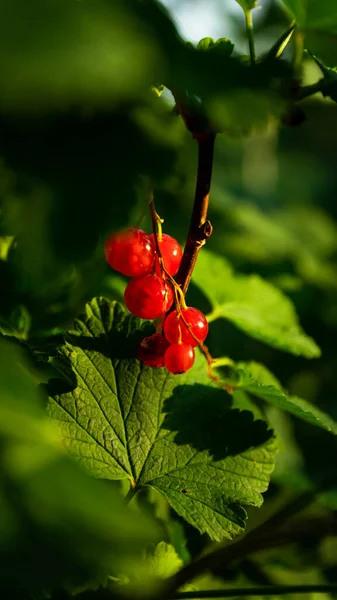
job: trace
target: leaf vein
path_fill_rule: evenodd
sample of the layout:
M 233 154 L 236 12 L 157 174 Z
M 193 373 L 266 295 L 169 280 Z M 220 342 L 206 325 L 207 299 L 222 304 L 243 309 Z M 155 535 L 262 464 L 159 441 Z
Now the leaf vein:
M 101 447 L 106 454 L 115 461 L 122 470 L 128 475 L 130 475 L 125 469 L 125 468 L 115 457 L 111 455 L 102 443 L 97 439 L 78 422 L 73 416 L 64 406 L 60 404 L 52 397 L 51 398 L 57 405 L 59 407 L 74 421 L 77 426 L 85 432 L 85 434 L 89 436 L 97 445 Z M 107 465 L 108 467 L 108 463 L 106 463 Z M 68 421 L 63 421 L 66 422 Z
M 109 426 L 116 436 L 116 437 L 123 447 L 125 448 L 125 442 L 120 438 L 102 407 L 98 399 L 89 386 L 85 380 L 74 365 L 74 369 L 84 384 L 89 393 L 96 403 L 102 414 L 105 420 Z M 118 399 L 114 391 L 113 391 L 108 383 L 95 365 L 93 361 L 89 355 L 82 349 L 80 349 L 81 351 L 87 358 L 92 365 L 96 373 L 98 373 L 110 392 Z M 123 418 L 122 421 L 123 423 Z

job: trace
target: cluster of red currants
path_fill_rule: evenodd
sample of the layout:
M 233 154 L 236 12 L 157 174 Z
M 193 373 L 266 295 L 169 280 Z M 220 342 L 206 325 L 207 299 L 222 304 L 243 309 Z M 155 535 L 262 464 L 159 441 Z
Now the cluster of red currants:
M 163 333 L 156 333 L 141 340 L 138 350 L 138 358 L 149 367 L 166 367 L 169 372 L 176 374 L 185 372 L 193 366 L 195 357 L 194 348 L 207 337 L 208 324 L 204 315 L 197 309 L 180 305 L 176 299 L 173 277 L 178 271 L 182 255 L 181 247 L 174 238 L 166 234 L 157 235 L 157 241 L 154 234 L 149 235 L 139 228 L 130 228 L 120 232 L 111 234 L 105 244 L 105 257 L 110 266 L 122 274 L 133 278 L 127 284 L 124 296 L 126 306 L 133 315 L 143 319 L 153 319 L 160 318 L 164 321 Z M 176 309 L 168 313 L 174 302 Z M 157 243 L 160 251 L 160 259 L 157 250 Z

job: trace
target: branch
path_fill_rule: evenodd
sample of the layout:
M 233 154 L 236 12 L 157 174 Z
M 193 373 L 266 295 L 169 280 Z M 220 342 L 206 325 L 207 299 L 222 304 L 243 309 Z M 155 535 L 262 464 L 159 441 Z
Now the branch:
M 202 136 L 202 139 L 198 139 L 198 166 L 196 188 L 193 208 L 188 235 L 184 251 L 179 270 L 175 279 L 180 286 L 184 294 L 186 294 L 200 249 L 205 243 L 212 233 L 212 225 L 207 219 L 213 160 L 215 138 L 214 134 L 207 133 Z
M 319 495 L 330 488 L 335 485 L 335 476 L 333 479 L 327 478 L 321 481 L 317 488 L 302 493 L 296 496 L 274 513 L 266 520 L 264 521 L 248 534 L 251 537 L 259 537 L 262 535 L 267 534 L 271 531 L 279 530 L 283 526 L 285 522 L 295 515 L 301 512 L 316 500 Z
M 202 573 L 219 565 L 226 566 L 236 560 L 260 550 L 299 542 L 313 543 L 326 536 L 326 535 L 337 536 L 337 520 L 329 518 L 327 519 L 314 519 L 310 521 L 302 521 L 298 523 L 293 523 L 286 529 L 259 536 L 254 534 L 254 530 L 236 543 L 220 548 L 201 557 L 183 568 L 175 575 L 167 580 L 167 587 L 161 597 L 161 600 L 169 600 L 176 597 L 177 591 L 185 584 Z
M 337 584 L 314 584 L 310 585 L 279 585 L 259 587 L 234 588 L 230 589 L 202 591 L 184 592 L 179 593 L 174 597 L 176 600 L 201 599 L 224 598 L 244 596 L 257 596 L 280 595 L 294 593 L 311 593 L 316 592 L 320 593 L 333 592 L 337 592 Z

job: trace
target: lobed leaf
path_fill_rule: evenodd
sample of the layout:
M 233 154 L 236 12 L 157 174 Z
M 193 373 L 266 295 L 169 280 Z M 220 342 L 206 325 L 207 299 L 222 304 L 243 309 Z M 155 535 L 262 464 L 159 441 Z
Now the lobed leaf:
M 276 450 L 275 440 L 263 421 L 254 422 L 251 413 L 230 409 L 230 395 L 210 384 L 202 358 L 190 372 L 180 376 L 171 375 L 164 368 L 148 369 L 135 358 L 137 345 L 144 332 L 140 327 L 139 320 L 127 314 L 119 304 L 99 298 L 86 305 L 85 313 L 75 321 L 74 329 L 67 334 L 65 343 L 58 351 L 53 363 L 63 376 L 63 380 L 50 381 L 48 387 L 49 396 L 48 415 L 57 422 L 66 447 L 93 475 L 110 479 L 129 479 L 132 485 L 139 487 L 150 486 L 165 497 L 176 511 L 202 532 L 206 532 L 214 539 L 231 538 L 244 530 L 246 517 L 244 505 L 261 506 L 262 500 L 261 493 L 266 490 L 273 467 Z
M 280 384 L 274 376 L 261 364 L 252 362 L 248 363 L 237 363 L 239 380 L 238 388 L 243 389 L 250 394 L 259 398 L 313 425 L 337 435 L 337 423 L 327 414 L 305 400 L 296 396 L 288 395 L 284 392 Z
M 156 547 L 152 555 L 148 556 L 148 562 L 147 566 L 149 570 L 154 572 L 156 576 L 164 579 L 173 575 L 183 566 L 183 562 L 176 552 L 172 545 L 162 541 Z
M 199 287 L 211 303 L 213 309 L 208 317 L 210 321 L 220 318 L 226 318 L 249 335 L 278 349 L 309 358 L 314 358 L 320 356 L 320 350 L 312 338 L 306 335 L 300 326 L 292 303 L 279 289 L 256 275 L 235 275 L 226 260 L 204 249 L 200 254 L 194 274 L 193 282 Z

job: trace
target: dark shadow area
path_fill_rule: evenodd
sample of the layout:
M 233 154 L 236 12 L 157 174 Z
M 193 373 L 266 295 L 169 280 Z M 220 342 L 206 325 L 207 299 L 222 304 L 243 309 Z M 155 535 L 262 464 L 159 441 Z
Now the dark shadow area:
M 79 348 L 86 350 L 98 352 L 112 359 L 134 358 L 140 340 L 144 337 L 154 333 L 154 326 L 149 322 L 142 322 L 138 319 L 125 311 L 125 309 L 118 303 L 113 304 L 108 300 L 104 298 L 97 298 L 91 305 L 90 311 L 83 314 L 76 320 L 72 329 L 66 336 L 66 341 L 72 345 L 74 349 Z M 101 329 L 105 332 L 98 335 L 92 330 L 92 323 L 91 318 L 92 314 L 101 324 Z
M 112 360 L 135 359 L 137 354 L 137 348 L 141 339 L 154 333 L 154 329 L 152 324 L 147 322 L 136 329 L 129 331 L 132 327 L 132 321 L 139 321 L 131 316 L 126 316 L 124 310 L 116 306 L 116 313 L 120 310 L 124 318 L 120 320 L 116 317 L 118 324 L 105 333 L 98 336 L 93 336 L 88 328 L 87 335 L 78 335 L 74 333 L 68 333 L 65 337 L 65 341 L 72 345 L 75 353 L 78 347 L 83 351 L 96 352 Z M 61 375 L 61 378 L 51 378 L 46 386 L 43 386 L 49 395 L 58 395 L 68 393 L 74 390 L 77 385 L 77 379 L 70 360 L 64 353 L 55 353 L 55 349 L 53 349 L 53 365 Z M 85 329 L 85 324 L 81 317 L 80 318 L 82 325 L 81 330 Z M 75 324 L 75 329 L 80 326 Z M 50 353 L 50 348 L 46 351 Z
M 234 456 L 266 442 L 274 433 L 267 428 L 267 423 L 260 421 L 255 421 L 252 413 L 231 408 L 231 397 L 223 390 L 198 384 L 177 386 L 173 392 L 173 396 L 166 401 L 164 408 L 166 414 L 162 428 L 176 432 L 175 443 L 180 445 L 189 444 L 199 451 L 209 450 L 215 460 L 220 460 L 228 456 Z
M 188 384 L 178 385 L 173 389 L 172 396 L 165 401 L 164 408 L 165 415 L 163 428 L 176 433 L 174 440 L 177 445 L 189 444 L 199 451 L 208 450 L 216 460 L 236 455 L 263 444 L 272 436 L 272 431 L 268 430 L 265 421 L 255 421 L 252 413 L 231 408 L 233 398 L 223 389 L 197 383 L 192 385 Z M 74 352 L 79 348 L 85 351 L 99 353 L 113 360 L 131 359 L 136 357 L 137 347 L 141 338 L 154 332 L 153 326 L 145 322 L 142 328 L 133 330 L 131 317 L 126 318 L 123 312 L 124 318 L 120 319 L 115 315 L 116 327 L 112 328 L 104 334 L 94 337 L 88 329 L 88 335 L 81 335 L 88 323 L 86 319 L 80 320 L 76 326 L 80 335 L 72 333 L 66 336 L 66 341 L 72 344 Z M 49 395 L 56 396 L 73 391 L 77 385 L 77 378 L 68 355 L 59 354 L 54 357 L 53 365 L 61 374 L 61 378 L 51 378 L 45 388 Z M 104 311 L 104 303 L 99 308 Z
M 137 346 L 140 340 L 146 335 L 150 335 L 154 332 L 153 328 L 149 328 L 145 333 L 141 330 L 132 332 L 127 339 L 123 336 L 123 332 L 118 332 L 114 331 L 112 335 L 101 334 L 96 337 L 81 335 L 68 334 L 65 339 L 73 346 L 75 351 L 79 348 L 86 351 L 98 352 L 109 358 L 116 359 L 135 358 Z

